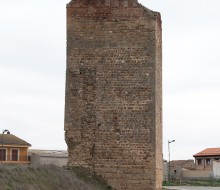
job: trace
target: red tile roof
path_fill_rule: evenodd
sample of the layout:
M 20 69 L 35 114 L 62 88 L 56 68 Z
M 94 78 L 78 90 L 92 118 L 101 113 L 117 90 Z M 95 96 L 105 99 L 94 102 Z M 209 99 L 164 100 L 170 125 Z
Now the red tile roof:
M 208 148 L 204 150 L 192 156 L 195 156 L 193 157 L 206 156 L 220 156 L 220 148 Z

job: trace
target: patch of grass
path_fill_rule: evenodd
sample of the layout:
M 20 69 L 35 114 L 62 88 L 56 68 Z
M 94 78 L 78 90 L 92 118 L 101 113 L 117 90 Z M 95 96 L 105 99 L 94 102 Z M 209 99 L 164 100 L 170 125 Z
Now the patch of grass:
M 171 181 L 170 183 L 168 182 L 163 182 L 163 186 L 203 186 L 216 187 L 220 187 L 220 180 L 217 180 L 212 179 L 208 180 L 182 180 L 181 182 L 179 181 Z
M 68 168 L 69 170 L 73 172 L 76 176 L 77 177 L 90 184 L 92 184 L 99 188 L 101 190 L 112 190 L 112 189 L 106 182 L 102 177 L 95 174 L 91 171 L 88 169 L 80 167 L 75 167 L 77 166 Z
M 111 189 L 101 177 L 94 175 L 88 170 L 81 168 L 77 168 L 75 167 L 71 169 L 62 168 L 53 166 L 45 167 L 32 167 L 22 166 L 4 165 L 0 165 L 0 190 L 109 190 Z

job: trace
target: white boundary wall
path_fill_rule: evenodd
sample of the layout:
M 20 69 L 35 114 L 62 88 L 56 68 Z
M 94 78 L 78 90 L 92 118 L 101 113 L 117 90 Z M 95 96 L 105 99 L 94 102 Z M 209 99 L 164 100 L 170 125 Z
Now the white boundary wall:
M 220 161 L 213 161 L 213 177 L 219 179 L 220 179 Z

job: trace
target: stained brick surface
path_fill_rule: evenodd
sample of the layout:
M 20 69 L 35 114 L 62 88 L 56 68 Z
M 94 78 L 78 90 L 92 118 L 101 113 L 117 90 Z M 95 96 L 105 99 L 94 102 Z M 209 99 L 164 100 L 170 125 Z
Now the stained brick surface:
M 162 181 L 162 80 L 161 74 L 162 70 L 161 41 L 161 22 L 159 13 L 151 11 L 144 7 L 134 0 L 76 0 L 70 2 L 67 6 L 67 58 L 65 119 L 66 141 L 68 146 L 69 156 L 68 165 L 88 167 L 95 172 L 103 176 L 114 189 L 121 190 L 160 190 Z

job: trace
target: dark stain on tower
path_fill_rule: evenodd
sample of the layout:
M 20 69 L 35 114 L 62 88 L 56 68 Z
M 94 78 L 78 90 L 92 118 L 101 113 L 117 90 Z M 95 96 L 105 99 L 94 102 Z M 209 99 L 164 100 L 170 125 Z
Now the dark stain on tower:
M 159 12 L 154 12 L 144 7 L 135 0 L 73 0 L 67 6 L 67 55 L 66 88 L 65 121 L 66 141 L 68 146 L 69 156 L 69 166 L 80 166 L 89 168 L 98 175 L 102 175 L 113 188 L 119 190 L 161 190 L 162 181 L 162 62 L 161 18 Z

